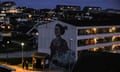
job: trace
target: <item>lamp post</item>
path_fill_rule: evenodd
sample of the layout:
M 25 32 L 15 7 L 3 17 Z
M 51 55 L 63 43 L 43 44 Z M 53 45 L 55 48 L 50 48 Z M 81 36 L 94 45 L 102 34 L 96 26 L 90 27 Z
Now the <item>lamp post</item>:
M 9 46 L 8 46 L 10 43 L 10 41 L 7 41 L 6 48 L 8 49 Z M 7 58 L 6 62 L 8 59 L 8 51 L 7 53 L 7 57 L 6 60 Z
M 69 71 L 67 72 L 71 72 L 71 60 L 70 62 L 71 56 L 71 52 L 69 55 Z M 71 37 L 70 39 L 70 48 L 72 51 L 72 43 L 73 39 Z
M 23 64 L 24 59 L 23 55 L 23 51 L 24 43 L 22 41 L 21 45 L 22 49 L 22 54 L 21 52 L 22 58 L 22 60 L 21 60 Z

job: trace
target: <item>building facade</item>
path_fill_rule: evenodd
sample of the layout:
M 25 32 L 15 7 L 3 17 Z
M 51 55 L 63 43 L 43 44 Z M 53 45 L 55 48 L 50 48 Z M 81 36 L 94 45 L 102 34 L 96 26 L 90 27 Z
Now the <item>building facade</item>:
M 112 24 L 114 25 L 105 24 L 101 24 L 101 23 L 97 25 L 96 25 L 93 23 L 94 24 L 87 26 L 86 27 L 84 22 L 83 26 L 81 26 L 82 22 L 81 24 L 77 24 L 77 26 L 74 22 L 73 24 L 64 22 L 62 21 L 56 21 L 52 22 L 45 24 L 39 26 L 38 29 L 39 34 L 38 41 L 38 52 L 44 52 L 50 54 L 51 54 L 50 45 L 52 41 L 52 39 L 54 39 L 56 37 L 54 33 L 55 33 L 55 25 L 57 24 L 61 24 L 61 25 L 66 27 L 67 28 L 64 34 L 63 36 L 62 34 L 62 38 L 66 40 L 68 47 L 71 50 L 75 53 L 75 58 L 77 59 L 79 51 L 85 50 L 100 51 L 98 50 L 107 51 L 112 51 L 116 49 L 119 49 L 120 45 L 119 43 L 120 37 L 120 27 L 118 23 L 118 25 Z M 99 23 L 98 21 L 97 23 Z M 87 22 L 86 23 L 87 25 Z

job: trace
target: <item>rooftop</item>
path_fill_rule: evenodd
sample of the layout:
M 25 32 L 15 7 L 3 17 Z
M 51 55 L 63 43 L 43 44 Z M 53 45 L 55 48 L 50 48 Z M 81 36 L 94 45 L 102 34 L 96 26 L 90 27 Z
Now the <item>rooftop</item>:
M 71 24 L 75 26 L 104 26 L 108 25 L 106 26 L 111 25 L 120 25 L 120 14 L 110 13 L 106 13 L 102 12 L 102 13 L 91 14 L 91 15 L 87 17 L 92 17 L 92 19 L 84 18 L 86 17 L 82 16 L 84 17 L 80 16 L 80 19 L 75 19 L 74 17 L 70 18 L 60 18 L 61 21 Z

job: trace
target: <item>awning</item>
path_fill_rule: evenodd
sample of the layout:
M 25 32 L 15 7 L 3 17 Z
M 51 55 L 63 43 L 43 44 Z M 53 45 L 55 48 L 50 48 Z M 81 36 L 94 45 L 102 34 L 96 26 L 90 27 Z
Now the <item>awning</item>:
M 43 58 L 49 58 L 49 54 L 45 53 L 41 53 L 37 52 L 33 54 L 32 57 Z

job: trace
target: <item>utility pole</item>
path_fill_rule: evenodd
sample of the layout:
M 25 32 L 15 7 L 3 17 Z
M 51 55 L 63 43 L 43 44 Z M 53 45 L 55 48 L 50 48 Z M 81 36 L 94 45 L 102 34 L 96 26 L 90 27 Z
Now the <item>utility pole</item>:
M 0 11 L 2 7 L 2 3 L 1 0 L 0 1 Z

